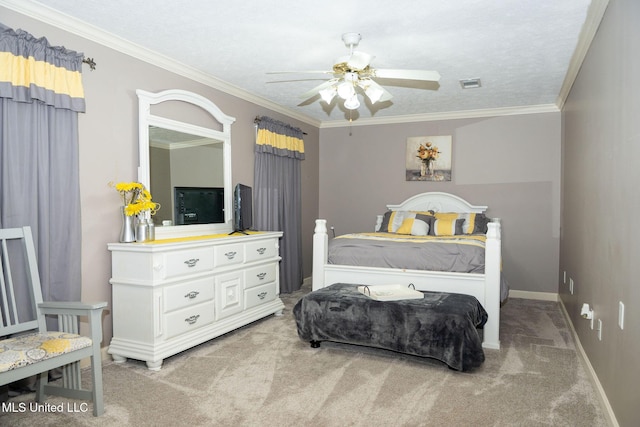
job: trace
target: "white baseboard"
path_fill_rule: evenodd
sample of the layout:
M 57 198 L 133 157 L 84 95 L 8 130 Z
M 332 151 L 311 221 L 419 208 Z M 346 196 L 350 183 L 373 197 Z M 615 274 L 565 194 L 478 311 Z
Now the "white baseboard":
M 555 302 L 559 301 L 558 295 L 557 293 L 541 292 L 524 291 L 516 290 L 509 290 L 509 298 L 518 298 L 536 300 L 552 301 Z
M 575 342 L 576 347 L 590 379 L 595 388 L 596 394 L 601 403 L 601 406 L 604 410 L 606 419 L 611 427 L 619 427 L 617 420 L 603 388 L 592 365 L 591 364 L 582 346 L 579 338 L 565 306 L 562 300 L 558 299 L 559 303 L 565 319 L 569 327 Z

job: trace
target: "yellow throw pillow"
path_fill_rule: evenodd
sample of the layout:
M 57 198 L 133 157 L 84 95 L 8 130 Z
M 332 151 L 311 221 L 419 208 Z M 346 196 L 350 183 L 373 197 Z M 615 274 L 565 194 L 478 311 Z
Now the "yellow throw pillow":
M 430 226 L 429 222 L 425 221 L 419 217 L 421 216 L 419 214 L 414 218 L 408 218 L 403 221 L 402 225 L 398 228 L 397 233 L 400 234 L 408 234 L 418 236 L 424 236 L 429 234 Z
M 469 214 L 451 213 L 445 213 L 435 212 L 435 221 L 432 230 L 433 230 L 432 235 L 438 236 L 453 235 L 458 235 L 465 234 L 464 231 L 465 217 Z

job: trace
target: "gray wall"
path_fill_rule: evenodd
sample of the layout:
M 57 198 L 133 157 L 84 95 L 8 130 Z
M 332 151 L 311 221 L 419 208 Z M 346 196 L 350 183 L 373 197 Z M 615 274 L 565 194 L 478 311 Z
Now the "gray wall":
M 86 65 L 83 74 L 87 111 L 79 116 L 80 166 L 82 225 L 82 298 L 86 301 L 101 300 L 111 302 L 111 260 L 106 243 L 117 241 L 120 228 L 119 208 L 121 201 L 116 192 L 108 186 L 109 182 L 132 181 L 137 180 L 138 152 L 138 104 L 135 89 L 142 89 L 152 92 L 168 89 L 182 89 L 195 92 L 213 101 L 225 114 L 235 117 L 236 121 L 232 126 L 232 181 L 253 185 L 255 129 L 253 121 L 257 115 L 266 115 L 299 127 L 308 134 L 304 136 L 307 159 L 302 162 L 303 218 L 311 218 L 302 225 L 308 228 L 318 214 L 318 129 L 265 108 L 237 98 L 187 78 L 165 70 L 89 40 L 7 9 L 0 6 L 0 18 L 3 24 L 15 29 L 22 28 L 37 37 L 46 37 L 51 44 L 82 52 L 96 60 L 97 69 L 91 72 Z M 303 243 L 303 270 L 305 277 L 311 275 L 311 236 L 305 236 Z M 112 335 L 110 310 L 103 321 L 104 335 L 103 346 L 108 344 Z
M 445 191 L 458 195 L 476 205 L 487 205 L 489 216 L 503 218 L 503 270 L 513 290 L 557 293 L 558 250 L 560 203 L 560 112 L 489 118 L 434 121 L 418 123 L 353 127 L 350 136 L 348 128 L 330 128 L 321 130 L 320 155 L 320 216 L 335 228 L 336 234 L 372 230 L 377 214 L 384 213 L 387 204 L 396 204 L 416 194 L 429 191 Z M 453 174 L 451 182 L 409 182 L 405 180 L 405 158 L 407 137 L 452 134 L 453 146 Z
M 640 243 L 636 227 L 640 203 L 640 171 L 638 160 L 640 156 L 640 83 L 637 78 L 640 70 L 640 2 L 633 0 L 611 0 L 599 29 L 563 109 L 563 140 L 562 235 L 560 243 L 560 295 L 570 315 L 583 347 L 604 389 L 620 425 L 627 426 L 638 425 L 640 418 L 640 401 L 637 390 L 640 382 L 640 370 L 637 360 L 640 349 L 640 290 L 638 279 L 640 275 Z M 596 331 L 590 329 L 589 321 L 580 318 L 580 306 L 588 302 L 594 309 L 595 317 L 603 322 L 602 341 L 598 340 Z M 624 330 L 618 327 L 618 305 L 621 300 L 626 305 Z M 568 284 L 564 283 L 564 270 L 574 282 L 574 294 L 570 294 Z

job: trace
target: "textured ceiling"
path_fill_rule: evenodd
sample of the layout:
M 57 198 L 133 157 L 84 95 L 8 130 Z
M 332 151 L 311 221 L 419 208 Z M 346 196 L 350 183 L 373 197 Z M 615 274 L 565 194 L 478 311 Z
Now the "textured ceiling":
M 403 1 L 374 0 L 362 1 L 326 0 L 322 2 L 261 0 L 108 0 L 28 0 L 33 5 L 39 3 L 221 80 L 248 93 L 324 124 L 349 118 L 348 111 L 338 103 L 326 104 L 319 99 L 306 101 L 299 96 L 320 83 L 327 76 L 298 74 L 270 75 L 268 71 L 329 70 L 337 58 L 349 52 L 340 38 L 344 32 L 359 32 L 362 37 L 358 50 L 374 55 L 372 66 L 377 68 L 437 70 L 442 75 L 439 85 L 427 84 L 409 86 L 399 81 L 381 81 L 394 99 L 377 107 L 364 102 L 352 118 L 363 122 L 372 117 L 380 119 L 404 116 L 556 104 L 589 9 L 590 0 L 429 0 Z M 481 78 L 482 88 L 462 90 L 459 79 Z M 96 56 L 97 68 L 99 73 L 101 58 Z

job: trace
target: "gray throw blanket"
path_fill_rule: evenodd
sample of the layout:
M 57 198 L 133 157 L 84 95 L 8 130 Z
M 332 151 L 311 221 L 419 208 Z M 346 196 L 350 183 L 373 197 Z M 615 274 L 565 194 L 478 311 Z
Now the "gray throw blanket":
M 320 341 L 330 341 L 375 347 L 417 356 L 433 358 L 444 362 L 452 369 L 464 371 L 480 366 L 485 358 L 478 329 L 486 323 L 487 313 L 476 298 L 467 295 L 435 292 L 424 292 L 424 298 L 393 301 L 377 301 L 359 292 L 356 284 L 335 284 L 306 295 L 298 301 L 293 310 L 299 337 L 303 340 L 311 342 L 313 346 L 318 346 Z

